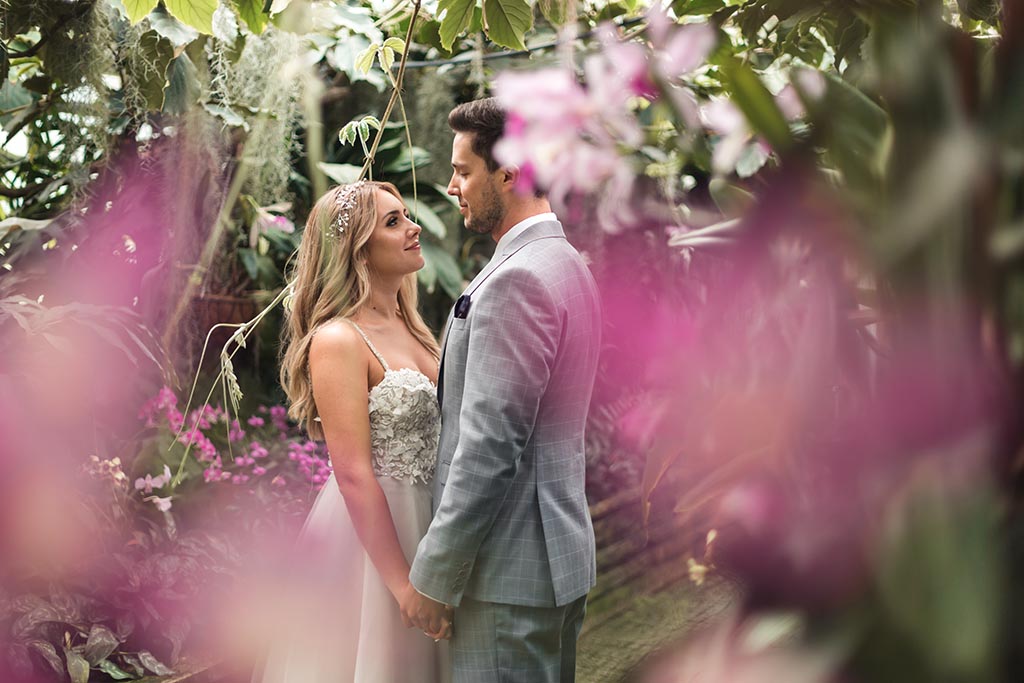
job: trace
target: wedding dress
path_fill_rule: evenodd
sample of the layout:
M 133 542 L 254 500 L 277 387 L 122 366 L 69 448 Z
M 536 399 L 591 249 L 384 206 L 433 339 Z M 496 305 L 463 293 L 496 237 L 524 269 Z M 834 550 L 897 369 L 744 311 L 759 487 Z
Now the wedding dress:
M 270 683 L 448 683 L 447 641 L 436 643 L 417 629 L 404 627 L 396 600 L 386 587 L 358 539 L 344 501 L 332 474 L 321 490 L 307 518 L 297 543 L 297 573 L 304 594 L 297 599 L 290 595 L 288 614 L 283 617 L 263 670 L 253 677 L 255 682 Z M 435 385 L 419 371 L 407 368 L 392 370 L 361 329 L 349 320 L 384 368 L 384 379 L 370 390 L 368 400 L 373 470 L 386 498 L 403 553 L 410 564 L 431 520 L 431 488 L 440 424 Z

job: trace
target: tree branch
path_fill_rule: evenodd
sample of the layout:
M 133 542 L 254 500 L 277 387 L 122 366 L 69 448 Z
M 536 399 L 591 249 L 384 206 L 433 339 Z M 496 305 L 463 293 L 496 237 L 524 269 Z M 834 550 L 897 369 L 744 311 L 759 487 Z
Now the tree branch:
M 70 22 L 83 16 L 94 7 L 92 3 L 85 3 L 77 8 L 75 11 L 65 16 L 57 22 L 55 26 L 41 36 L 40 40 L 30 47 L 22 51 L 16 51 L 8 49 L 8 54 L 11 59 L 18 58 L 25 58 L 35 56 L 51 37 L 56 34 Z
M 32 195 L 46 187 L 49 183 L 43 182 L 21 188 L 8 187 L 4 185 L 0 185 L 0 196 L 11 199 L 18 199 L 27 197 Z

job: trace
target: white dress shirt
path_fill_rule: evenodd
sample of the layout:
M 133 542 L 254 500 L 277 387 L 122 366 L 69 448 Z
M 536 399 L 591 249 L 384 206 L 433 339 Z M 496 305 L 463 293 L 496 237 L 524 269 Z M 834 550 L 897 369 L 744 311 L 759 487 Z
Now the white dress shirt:
M 527 218 L 514 225 L 511 229 L 502 236 L 497 243 L 492 259 L 497 258 L 501 255 L 502 251 L 511 241 L 534 225 L 542 222 L 553 221 L 558 222 L 557 216 L 552 212 L 545 212 Z

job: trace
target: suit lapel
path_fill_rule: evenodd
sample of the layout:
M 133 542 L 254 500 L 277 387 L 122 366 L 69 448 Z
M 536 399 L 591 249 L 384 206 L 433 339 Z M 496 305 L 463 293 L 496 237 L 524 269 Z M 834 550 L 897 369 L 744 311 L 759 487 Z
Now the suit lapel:
M 560 222 L 554 221 L 546 221 L 532 226 L 515 238 L 504 247 L 501 253 L 491 260 L 471 282 L 464 291 L 463 296 L 471 296 L 495 270 L 510 259 L 514 254 L 533 241 L 550 238 L 566 238 Z M 443 395 L 443 379 L 445 355 L 449 333 L 454 317 L 454 311 L 450 313 L 446 324 L 443 336 L 439 368 L 438 387 L 438 400 L 440 405 Z

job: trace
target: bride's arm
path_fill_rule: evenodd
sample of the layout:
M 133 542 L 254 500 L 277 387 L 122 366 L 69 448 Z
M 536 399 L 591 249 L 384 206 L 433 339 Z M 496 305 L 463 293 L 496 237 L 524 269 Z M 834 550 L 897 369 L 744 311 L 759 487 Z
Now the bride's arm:
M 349 324 L 326 325 L 313 339 L 310 349 L 310 368 L 314 397 L 324 431 L 336 479 L 360 541 L 390 592 L 397 597 L 408 581 L 409 565 L 402 551 L 387 501 L 372 469 L 368 409 L 368 370 L 369 354 L 363 341 Z

